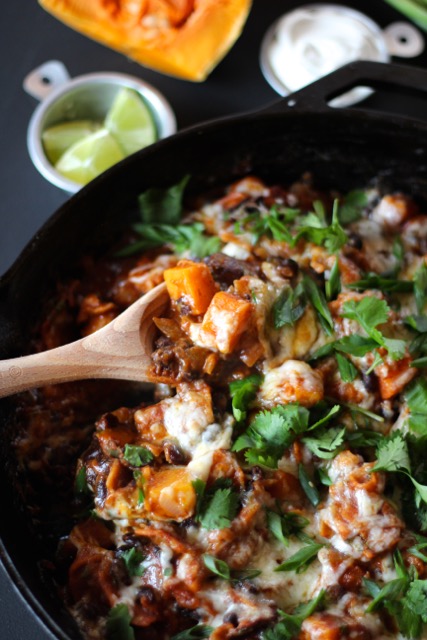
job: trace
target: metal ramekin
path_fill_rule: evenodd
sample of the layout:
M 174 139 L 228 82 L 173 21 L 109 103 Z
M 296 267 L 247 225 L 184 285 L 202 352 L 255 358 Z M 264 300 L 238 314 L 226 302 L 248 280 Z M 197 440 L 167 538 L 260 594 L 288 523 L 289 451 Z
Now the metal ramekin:
M 81 185 L 63 176 L 54 168 L 45 155 L 42 142 L 42 133 L 46 128 L 66 121 L 86 119 L 102 122 L 118 90 L 125 87 L 135 90 L 140 94 L 153 114 L 159 139 L 166 137 L 176 132 L 176 119 L 170 104 L 160 92 L 149 84 L 135 77 L 119 73 L 90 73 L 71 79 L 62 63 L 51 60 L 32 72 L 24 81 L 24 89 L 33 96 L 41 100 L 30 120 L 27 133 L 27 144 L 30 157 L 37 170 L 49 181 L 56 186 L 70 193 L 74 193 L 81 189 Z

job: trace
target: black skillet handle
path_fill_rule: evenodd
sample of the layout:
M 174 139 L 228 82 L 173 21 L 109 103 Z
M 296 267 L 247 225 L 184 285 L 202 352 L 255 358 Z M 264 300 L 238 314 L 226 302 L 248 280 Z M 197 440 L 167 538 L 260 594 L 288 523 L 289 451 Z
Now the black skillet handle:
M 279 102 L 262 111 L 270 113 L 277 113 L 282 112 L 290 108 L 307 111 L 325 112 L 331 109 L 327 103 L 334 98 L 345 93 L 357 86 L 367 86 L 379 91 L 398 90 L 402 95 L 424 97 L 426 98 L 426 121 L 427 119 L 427 70 L 407 65 L 389 64 L 367 61 L 357 61 L 348 64 L 327 75 L 298 91 L 291 94 Z M 363 110 L 363 101 L 356 107 Z

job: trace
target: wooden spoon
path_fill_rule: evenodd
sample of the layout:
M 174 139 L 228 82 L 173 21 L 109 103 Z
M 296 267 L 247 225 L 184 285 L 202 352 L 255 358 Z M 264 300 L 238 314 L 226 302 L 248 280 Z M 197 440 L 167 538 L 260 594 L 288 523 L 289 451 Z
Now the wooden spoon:
M 89 378 L 108 378 L 150 382 L 163 381 L 153 374 L 151 357 L 156 329 L 152 319 L 164 311 L 169 300 L 164 282 L 144 295 L 105 327 L 84 338 L 69 344 L 47 351 L 17 358 L 0 361 L 0 398 L 21 391 L 50 384 Z

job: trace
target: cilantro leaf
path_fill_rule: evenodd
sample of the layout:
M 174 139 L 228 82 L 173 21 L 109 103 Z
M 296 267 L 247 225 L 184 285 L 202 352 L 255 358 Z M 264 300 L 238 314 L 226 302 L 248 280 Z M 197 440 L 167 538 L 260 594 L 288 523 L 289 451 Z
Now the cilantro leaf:
M 123 456 L 126 461 L 133 466 L 140 467 L 150 463 L 154 458 L 152 452 L 148 449 L 142 446 L 127 444 L 126 443 Z
M 331 224 L 326 227 L 326 217 L 323 205 L 320 201 L 313 202 L 315 211 L 306 215 L 305 220 L 305 225 L 299 228 L 293 241 L 294 247 L 300 238 L 304 238 L 310 242 L 320 246 L 324 246 L 329 253 L 336 253 L 347 241 L 347 235 L 340 223 L 338 212 L 338 201 L 335 200 L 333 208 Z
M 380 442 L 377 452 L 377 462 L 371 471 L 377 471 L 400 472 L 404 474 L 409 478 L 416 490 L 415 501 L 418 507 L 422 501 L 427 504 L 427 485 L 422 484 L 415 479 L 411 472 L 411 465 L 407 442 L 401 433 L 397 431 L 387 438 Z
M 351 361 L 343 356 L 339 353 L 336 353 L 336 358 L 340 375 L 343 382 L 352 382 L 357 377 L 358 373 L 356 368 Z
M 106 634 L 107 640 L 135 640 L 135 636 L 134 631 L 131 625 L 131 617 L 127 605 L 120 603 L 116 605 L 109 611 L 106 622 Z
M 198 519 L 202 527 L 208 530 L 223 529 L 229 527 L 237 512 L 238 506 L 238 494 L 233 490 L 229 488 L 216 490 L 206 504 L 202 505 L 198 517 Z
M 307 568 L 317 557 L 319 550 L 325 545 L 313 542 L 299 550 L 275 569 L 276 572 L 287 571 L 296 571 L 296 573 L 303 573 Z
M 410 412 L 409 425 L 412 430 L 421 435 L 427 435 L 427 379 L 419 377 L 408 386 L 405 390 L 404 397 L 407 403 Z
M 198 624 L 192 627 L 172 636 L 171 640 L 201 640 L 210 636 L 214 630 L 214 628 L 208 625 Z
M 159 247 L 165 245 L 170 245 L 174 250 L 178 254 L 188 253 L 191 257 L 202 258 L 217 252 L 220 248 L 222 243 L 219 238 L 213 236 L 209 236 L 204 233 L 205 229 L 204 224 L 196 222 L 192 224 L 173 225 L 151 223 L 153 224 L 134 224 L 134 229 L 142 236 L 142 240 L 135 242 L 119 252 L 119 256 L 127 256 L 151 248 Z
M 316 433 L 316 437 L 306 437 L 302 438 L 302 441 L 313 454 L 322 459 L 331 459 L 336 456 L 341 449 L 345 438 L 346 428 L 333 427 Z
M 355 357 L 362 357 L 371 351 L 377 346 L 377 342 L 371 338 L 353 334 L 355 335 L 346 336 L 335 342 L 334 346 L 335 350 L 352 355 Z
M 386 338 L 376 327 L 387 322 L 390 309 L 386 302 L 374 296 L 366 296 L 358 301 L 352 300 L 346 301 L 343 306 L 342 316 L 357 321 L 370 337 L 380 345 L 385 347 L 393 359 L 400 359 L 405 355 L 406 343 L 402 340 L 397 340 Z
M 359 300 L 349 300 L 344 303 L 342 316 L 351 319 L 356 320 L 366 332 L 368 335 L 381 344 L 382 336 L 377 337 L 379 332 L 374 330 L 377 325 L 386 323 L 388 319 L 389 307 L 385 301 L 373 296 L 366 296 Z
M 129 576 L 133 577 L 138 576 L 142 576 L 145 571 L 145 568 L 142 563 L 144 559 L 143 554 L 135 547 L 126 550 L 120 551 L 119 554 L 125 564 L 126 568 L 128 572 Z
M 190 178 L 188 175 L 182 178 L 180 182 L 167 188 L 161 188 L 153 187 L 140 194 L 138 198 L 139 207 L 142 221 L 148 224 L 167 224 L 174 225 L 178 223 L 181 217 L 182 211 L 182 204 L 184 191 Z
M 287 288 L 283 289 L 273 306 L 272 310 L 273 314 L 273 321 L 275 328 L 279 329 L 286 325 L 292 326 L 304 313 L 307 303 L 302 285 L 300 282 L 294 290 Z
M 338 214 L 341 224 L 347 224 L 359 220 L 362 216 L 363 210 L 366 206 L 368 202 L 367 194 L 361 190 L 353 190 L 345 195 L 340 204 Z
M 392 472 L 404 470 L 410 472 L 410 462 L 407 444 L 400 432 L 396 431 L 390 436 L 380 442 L 377 451 L 377 462 L 371 471 L 387 471 Z
M 275 240 L 292 244 L 293 240 L 288 228 L 288 224 L 291 223 L 300 212 L 299 209 L 294 209 L 283 207 L 273 206 L 268 212 L 256 211 L 250 214 L 243 219 L 237 222 L 234 226 L 234 233 L 238 234 L 248 232 L 252 235 L 252 243 L 255 245 L 262 236 L 270 236 Z
M 290 404 L 282 406 L 278 406 L 270 411 L 259 412 L 244 434 L 237 439 L 233 447 L 234 452 L 247 449 L 245 456 L 249 464 L 258 464 L 271 468 L 276 468 L 278 461 L 282 456 L 286 448 L 292 444 L 298 434 L 306 430 L 308 426 L 309 411 L 305 408 L 295 404 Z
M 427 580 L 417 580 L 412 581 L 406 594 L 405 599 L 405 605 L 411 610 L 413 614 L 420 617 L 424 623 L 427 623 Z
M 246 420 L 247 410 L 255 397 L 258 389 L 262 381 L 262 376 L 254 374 L 243 379 L 234 381 L 230 383 L 229 387 L 232 400 L 232 408 L 235 419 L 239 422 Z

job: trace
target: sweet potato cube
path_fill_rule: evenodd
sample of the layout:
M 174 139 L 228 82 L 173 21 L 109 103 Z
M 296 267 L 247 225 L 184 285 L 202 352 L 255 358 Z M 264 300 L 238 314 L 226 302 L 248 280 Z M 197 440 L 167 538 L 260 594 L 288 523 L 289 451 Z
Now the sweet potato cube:
M 176 267 L 165 270 L 164 274 L 164 278 L 170 298 L 175 301 L 181 300 L 185 304 L 189 306 L 192 314 L 197 315 L 205 313 L 213 297 L 217 290 L 215 283 L 208 267 L 203 263 L 197 263 L 190 261 L 180 261 Z
M 238 341 L 241 336 L 248 328 L 252 319 L 253 307 L 251 303 L 241 298 L 234 294 L 226 292 L 217 292 L 213 298 L 203 320 L 202 329 L 204 333 L 212 335 L 217 348 L 221 353 L 228 354 L 232 352 L 236 348 Z
M 192 480 L 186 467 L 173 467 L 157 470 L 144 486 L 145 496 L 145 506 L 152 516 L 161 520 L 169 520 L 182 521 L 193 515 L 196 502 L 196 495 L 192 484 Z

